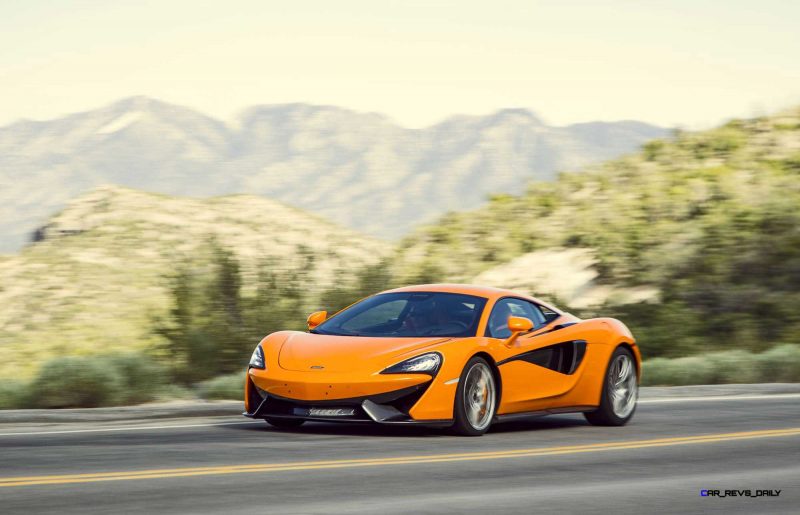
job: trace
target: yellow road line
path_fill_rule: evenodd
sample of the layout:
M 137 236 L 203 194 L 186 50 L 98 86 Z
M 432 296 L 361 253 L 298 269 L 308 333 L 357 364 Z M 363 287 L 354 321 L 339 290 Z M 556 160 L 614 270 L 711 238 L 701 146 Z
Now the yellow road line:
M 45 485 L 110 481 L 235 474 L 327 469 L 450 462 L 531 457 L 668 446 L 724 442 L 748 439 L 800 436 L 800 428 L 741 432 L 601 443 L 543 448 L 535 448 L 495 451 L 357 459 L 260 464 L 182 468 L 76 474 L 0 478 L 0 487 Z

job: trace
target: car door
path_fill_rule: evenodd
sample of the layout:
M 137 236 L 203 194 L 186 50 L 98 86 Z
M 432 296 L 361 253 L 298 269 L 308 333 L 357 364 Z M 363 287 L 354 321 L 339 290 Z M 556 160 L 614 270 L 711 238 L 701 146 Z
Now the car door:
M 577 381 L 577 370 L 585 350 L 586 343 L 575 338 L 576 331 L 568 328 L 553 330 L 557 323 L 552 316 L 546 316 L 538 305 L 524 299 L 506 297 L 496 302 L 489 317 L 485 336 L 500 342 L 497 363 L 502 382 L 502 395 L 498 414 L 544 410 L 553 405 L 555 397 L 569 391 Z M 505 321 L 509 316 L 520 316 L 528 318 L 534 323 L 534 331 L 519 337 L 509 348 L 503 343 L 511 334 Z

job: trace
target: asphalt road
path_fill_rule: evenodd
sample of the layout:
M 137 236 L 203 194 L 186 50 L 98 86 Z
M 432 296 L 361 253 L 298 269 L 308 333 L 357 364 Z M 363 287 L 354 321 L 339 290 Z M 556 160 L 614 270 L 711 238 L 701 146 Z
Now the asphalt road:
M 0 427 L 0 513 L 384 513 L 551 513 L 555 511 L 589 513 L 800 513 L 800 395 L 794 395 L 717 400 L 659 399 L 641 403 L 631 424 L 621 428 L 590 427 L 579 415 L 553 416 L 500 425 L 481 438 L 454 437 L 437 430 L 313 423 L 293 431 L 276 431 L 263 424 L 232 417 L 38 427 L 21 430 Z M 702 497 L 701 490 L 781 490 L 779 497 Z

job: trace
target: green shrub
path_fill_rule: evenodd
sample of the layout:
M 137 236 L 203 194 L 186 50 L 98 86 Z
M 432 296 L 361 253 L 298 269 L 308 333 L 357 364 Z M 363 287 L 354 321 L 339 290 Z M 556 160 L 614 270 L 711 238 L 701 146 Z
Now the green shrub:
M 713 133 L 711 138 L 710 145 L 711 148 L 718 156 L 723 157 L 738 149 L 745 144 L 745 140 L 741 131 L 729 129 L 721 129 Z
M 28 388 L 29 393 L 24 403 L 25 407 L 38 408 L 63 408 L 94 407 L 135 404 L 153 400 L 164 387 L 164 370 L 144 356 L 136 354 L 121 354 L 110 356 L 65 357 L 51 360 L 45 363 Z
M 745 383 L 753 383 L 761 381 L 760 369 L 758 365 L 757 356 L 742 350 L 733 350 L 721 352 L 711 353 L 705 356 L 709 363 L 713 374 L 708 379 L 706 384 L 722 384 Z
M 643 363 L 643 385 L 678 385 L 707 384 L 713 376 L 712 364 L 704 356 L 689 356 L 675 359 L 655 358 Z
M 50 360 L 43 365 L 30 386 L 30 407 L 47 408 L 61 408 L 94 407 L 113 405 L 122 397 L 123 386 L 116 370 L 109 366 L 108 359 L 101 357 L 63 357 Z
M 27 398 L 27 384 L 17 381 L 5 381 L 0 382 L 0 409 L 12 409 L 23 408 L 26 406 Z
M 105 358 L 110 368 L 116 371 L 120 386 L 119 397 L 114 401 L 119 404 L 136 404 L 153 400 L 163 388 L 166 375 L 165 369 L 141 354 L 125 353 L 127 354 L 112 355 Z
M 665 386 L 702 384 L 719 384 L 768 382 L 800 382 L 800 345 L 786 344 L 768 350 L 760 354 L 755 354 L 740 350 L 732 350 L 672 359 L 656 358 L 645 361 L 643 365 L 643 385 Z
M 198 385 L 198 394 L 205 399 L 234 400 L 241 400 L 244 395 L 244 374 L 241 372 L 231 374 L 214 378 L 203 382 Z
M 800 382 L 800 345 L 786 344 L 775 347 L 764 352 L 758 356 L 758 361 L 762 382 Z
M 643 154 L 647 161 L 655 161 L 664 150 L 666 145 L 663 140 L 654 140 L 644 144 L 642 148 Z
M 150 401 L 155 402 L 172 402 L 182 400 L 196 400 L 197 397 L 191 389 L 180 384 L 174 383 L 162 385 L 154 394 Z

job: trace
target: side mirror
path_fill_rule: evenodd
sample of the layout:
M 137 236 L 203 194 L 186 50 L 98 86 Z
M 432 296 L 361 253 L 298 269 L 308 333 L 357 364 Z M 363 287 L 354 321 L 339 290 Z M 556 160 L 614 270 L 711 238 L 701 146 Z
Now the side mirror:
M 510 347 L 520 335 L 533 329 L 534 325 L 530 319 L 524 317 L 510 316 L 507 322 L 508 327 L 512 334 L 505 343 L 505 345 Z
M 327 311 L 319 311 L 313 313 L 308 316 L 307 321 L 308 328 L 309 330 L 313 329 L 319 325 L 327 319 Z

